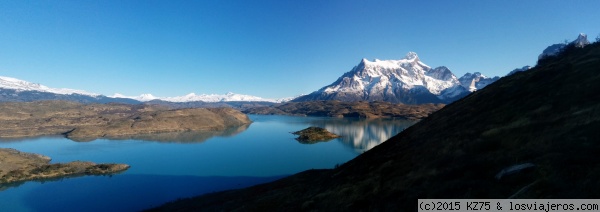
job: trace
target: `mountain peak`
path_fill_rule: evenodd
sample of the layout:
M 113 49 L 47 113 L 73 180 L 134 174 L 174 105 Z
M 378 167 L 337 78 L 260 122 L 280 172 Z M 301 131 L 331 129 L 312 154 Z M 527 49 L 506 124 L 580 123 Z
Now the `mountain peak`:
M 145 99 L 150 100 L 156 99 L 156 97 L 155 97 L 151 94 L 141 94 L 140 97 L 141 99 Z
M 479 72 L 469 73 L 469 72 L 464 75 L 458 79 L 460 83 L 464 88 L 470 90 L 468 91 L 473 92 L 479 90 L 496 81 L 499 77 L 488 77 L 484 75 Z
M 413 60 L 417 59 L 418 60 L 419 58 L 417 54 L 418 53 L 412 52 L 408 52 L 405 57 L 406 60 Z
M 417 104 L 424 103 L 447 103 L 455 100 L 467 94 L 469 91 L 461 87 L 461 84 L 457 77 L 446 67 L 442 66 L 435 68 L 431 68 L 421 61 L 416 52 L 408 52 L 405 58 L 397 60 L 380 60 L 376 59 L 372 62 L 364 58 L 359 65 L 354 67 L 351 71 L 345 73 L 334 82 L 322 88 L 307 95 L 301 96 L 293 100 L 296 102 L 320 100 L 359 101 L 385 101 L 397 103 Z
M 426 73 L 426 75 L 433 77 L 435 79 L 442 80 L 446 81 L 454 79 L 458 79 L 456 77 L 448 68 L 444 66 L 441 66 L 436 68 L 428 70 Z
M 81 90 L 70 89 L 64 88 L 52 88 L 42 85 L 38 83 L 34 83 L 14 78 L 10 77 L 6 77 L 0 76 L 0 88 L 7 89 L 12 89 L 18 91 L 33 91 L 53 93 L 58 94 L 69 95 L 74 94 L 85 95 L 93 97 L 100 96 L 97 94 Z
M 581 33 L 577 36 L 579 37 L 571 43 L 575 45 L 575 46 L 581 48 L 585 46 L 590 44 L 590 43 L 587 38 L 587 35 L 585 33 Z

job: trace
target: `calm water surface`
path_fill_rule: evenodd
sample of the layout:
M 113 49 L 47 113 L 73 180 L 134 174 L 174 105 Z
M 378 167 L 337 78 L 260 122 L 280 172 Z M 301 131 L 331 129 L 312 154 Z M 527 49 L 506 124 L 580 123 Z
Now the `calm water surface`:
M 301 117 L 249 115 L 254 122 L 248 126 L 229 129 L 224 132 L 169 134 L 111 140 L 100 139 L 88 142 L 76 142 L 60 137 L 47 137 L 22 140 L 0 141 L 0 148 L 12 148 L 22 151 L 42 154 L 51 157 L 53 162 L 67 162 L 76 160 L 91 161 L 99 163 L 125 163 L 131 165 L 130 169 L 123 173 L 110 176 L 90 176 L 58 179 L 40 182 L 35 181 L 11 185 L 0 186 L 0 211 L 134 211 L 156 206 L 169 201 L 215 191 L 244 187 L 270 181 L 308 169 L 332 168 L 349 160 L 393 136 L 415 122 L 398 119 L 381 119 L 369 120 L 349 118 Z M 320 126 L 343 137 L 326 142 L 321 142 L 314 144 L 302 144 L 296 141 L 291 133 L 310 126 Z

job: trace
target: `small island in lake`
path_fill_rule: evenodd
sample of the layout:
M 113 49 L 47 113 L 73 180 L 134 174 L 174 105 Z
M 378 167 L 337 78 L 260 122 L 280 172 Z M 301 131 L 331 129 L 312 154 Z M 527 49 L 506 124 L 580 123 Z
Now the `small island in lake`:
M 60 163 L 50 164 L 50 158 L 46 156 L 32 153 L 19 152 L 18 150 L 6 148 L 0 148 L 0 183 L 8 183 L 31 180 L 55 178 L 78 175 L 96 175 L 111 174 L 127 170 L 131 166 L 124 164 L 98 164 L 91 162 L 76 161 L 67 163 Z
M 330 132 L 323 128 L 317 127 L 308 127 L 306 129 L 291 133 L 294 134 L 299 135 L 299 137 L 295 139 L 302 143 L 312 144 L 321 141 L 327 141 L 336 138 L 340 137 L 340 136 Z

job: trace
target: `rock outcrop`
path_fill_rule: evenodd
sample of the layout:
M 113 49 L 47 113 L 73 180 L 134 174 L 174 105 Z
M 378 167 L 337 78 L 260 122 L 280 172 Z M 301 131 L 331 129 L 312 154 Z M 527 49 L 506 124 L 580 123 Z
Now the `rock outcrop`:
M 295 139 L 302 143 L 309 144 L 315 143 L 321 141 L 327 141 L 336 138 L 340 137 L 340 136 L 330 132 L 327 130 L 323 128 L 317 127 L 308 127 L 308 128 L 298 131 L 291 133 L 300 136 Z
M 68 163 L 62 163 L 50 164 L 50 159 L 49 157 L 37 154 L 20 152 L 14 149 L 10 149 L 0 148 L 0 183 L 8 183 L 31 180 L 40 179 L 58 178 L 67 176 L 80 175 L 96 175 L 111 174 L 123 171 L 128 169 L 130 165 L 122 164 L 98 164 L 90 162 L 75 161 Z

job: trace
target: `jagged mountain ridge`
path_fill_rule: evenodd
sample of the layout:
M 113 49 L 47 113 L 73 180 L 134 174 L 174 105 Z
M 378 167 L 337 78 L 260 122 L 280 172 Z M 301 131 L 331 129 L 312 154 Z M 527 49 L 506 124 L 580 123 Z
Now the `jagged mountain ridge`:
M 573 45 L 578 48 L 582 48 L 590 44 L 585 33 L 580 33 L 576 39 L 569 43 L 564 42 L 566 43 L 554 44 L 549 46 L 545 49 L 543 51 L 538 57 L 538 61 L 546 57 L 550 56 L 554 56 L 561 52 L 565 47 L 569 45 Z
M 476 72 L 472 74 L 471 73 L 467 73 L 463 76 L 459 78 L 459 80 L 460 84 L 471 92 L 473 92 L 483 88 L 492 83 L 498 80 L 500 77 L 496 76 L 492 78 L 488 77 L 484 75 L 479 72 Z
M 71 94 L 60 94 L 42 91 L 33 91 L 29 90 L 23 91 L 19 90 L 11 89 L 0 88 L 0 102 L 27 102 L 49 100 L 61 100 L 84 103 L 116 103 L 133 104 L 137 104 L 142 103 L 133 99 L 123 98 L 115 98 L 107 97 L 103 95 L 93 96 L 75 93 Z
M 371 61 L 364 59 L 350 71 L 345 73 L 333 83 L 307 95 L 291 100 L 296 102 L 320 100 L 361 101 L 386 101 L 396 103 L 418 104 L 423 103 L 448 103 L 458 99 L 497 80 L 498 77 L 490 78 L 478 73 L 472 74 L 468 73 L 459 79 L 445 66 L 432 68 L 421 61 L 417 54 L 411 51 L 402 60 L 377 60 Z
M 142 102 L 146 102 L 154 100 L 159 100 L 169 102 L 195 102 L 199 101 L 204 102 L 264 102 L 279 103 L 288 101 L 292 98 L 270 99 L 250 95 L 238 94 L 231 92 L 224 94 L 200 94 L 190 93 L 186 95 L 182 96 L 170 97 L 157 97 L 151 94 L 143 94 L 139 96 L 127 96 L 117 93 L 110 97 L 117 97 L 134 99 Z
M 10 77 L 6 77 L 0 76 L 0 89 L 9 89 L 19 91 L 32 91 L 43 92 L 68 95 L 71 94 L 77 94 L 90 96 L 94 97 L 100 95 L 93 93 L 89 92 L 80 90 L 61 88 L 52 88 L 42 85 L 38 83 L 34 83 L 14 78 Z
M 521 68 L 517 68 L 507 74 L 506 76 L 509 76 L 519 72 L 526 71 L 532 68 L 533 67 L 526 65 L 528 66 L 524 66 Z
M 10 77 L 4 77 L 0 76 L 0 102 L 24 102 L 46 100 L 64 100 L 85 103 L 107 103 L 111 102 L 132 104 L 136 104 L 141 102 L 132 99 L 122 98 L 113 98 L 102 95 L 80 90 L 61 88 L 51 88 L 38 83 L 34 83 Z

